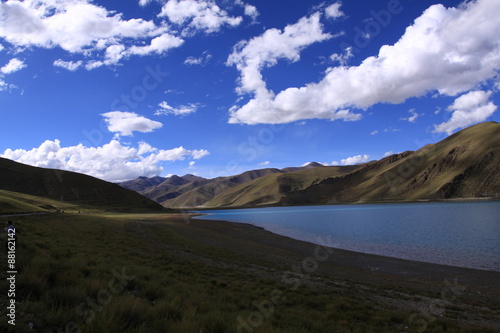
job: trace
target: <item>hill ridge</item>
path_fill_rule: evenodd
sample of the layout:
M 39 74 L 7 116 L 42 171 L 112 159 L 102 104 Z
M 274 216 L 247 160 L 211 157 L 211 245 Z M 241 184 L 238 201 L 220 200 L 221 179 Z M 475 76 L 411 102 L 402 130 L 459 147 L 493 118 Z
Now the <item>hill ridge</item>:
M 141 193 L 167 207 L 222 207 L 270 205 L 325 204 L 331 203 L 400 200 L 434 200 L 454 198 L 500 197 L 500 180 L 494 171 L 500 169 L 500 125 L 496 122 L 483 122 L 464 129 L 436 143 L 426 145 L 414 151 L 407 151 L 391 155 L 378 160 L 350 166 L 324 166 L 314 161 L 305 166 L 279 169 L 268 168 L 247 171 L 238 175 L 211 179 L 203 178 L 176 186 L 153 186 Z
M 68 171 L 31 166 L 0 157 L 0 190 L 19 193 L 42 198 L 46 198 L 69 203 L 81 204 L 86 206 L 99 207 L 106 210 L 119 210 L 123 211 L 140 210 L 159 210 L 163 209 L 160 205 L 134 191 L 121 187 L 117 184 L 105 181 L 91 176 Z

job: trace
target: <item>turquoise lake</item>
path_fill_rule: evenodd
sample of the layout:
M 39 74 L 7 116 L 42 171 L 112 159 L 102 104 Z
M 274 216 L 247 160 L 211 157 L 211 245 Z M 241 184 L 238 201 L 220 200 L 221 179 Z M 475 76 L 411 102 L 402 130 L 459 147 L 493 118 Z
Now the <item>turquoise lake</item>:
M 417 203 L 371 204 L 318 206 L 272 207 L 266 208 L 196 211 L 207 215 L 196 217 L 207 220 L 223 220 L 233 222 L 246 223 L 263 228 L 274 233 L 317 244 L 354 251 L 426 262 L 495 271 L 500 271 L 500 202 L 454 202 L 452 203 Z

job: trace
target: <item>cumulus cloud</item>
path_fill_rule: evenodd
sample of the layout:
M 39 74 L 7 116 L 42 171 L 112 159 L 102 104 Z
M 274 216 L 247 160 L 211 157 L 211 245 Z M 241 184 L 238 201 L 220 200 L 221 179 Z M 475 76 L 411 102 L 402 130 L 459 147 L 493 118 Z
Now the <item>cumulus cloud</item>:
M 123 145 L 118 140 L 113 140 L 99 147 L 87 147 L 81 144 L 76 146 L 62 147 L 59 140 L 47 140 L 38 147 L 30 150 L 18 149 L 14 150 L 8 149 L 0 156 L 6 158 L 30 165 L 72 171 L 87 174 L 104 180 L 116 182 L 128 180 L 143 176 L 151 177 L 163 173 L 162 162 L 172 162 L 189 158 L 200 158 L 199 150 L 188 150 L 182 147 L 166 150 L 154 148 L 142 141 L 137 148 Z
M 247 41 L 242 41 L 235 46 L 227 61 L 228 66 L 235 65 L 240 72 L 239 85 L 236 91 L 240 94 L 252 93 L 256 97 L 242 107 L 234 106 L 231 110 L 230 124 L 241 122 L 250 124 L 261 123 L 271 123 L 288 122 L 300 119 L 300 117 L 295 117 L 283 109 L 275 107 L 274 98 L 274 93 L 268 89 L 261 73 L 263 68 L 274 66 L 281 59 L 286 59 L 293 62 L 300 60 L 300 51 L 312 44 L 332 38 L 332 35 L 323 32 L 323 27 L 320 21 L 321 14 L 317 12 L 310 16 L 302 18 L 296 23 L 286 26 L 283 30 L 275 29 L 269 29 L 259 36 Z M 344 109 L 343 114 L 349 114 Z
M 265 161 L 258 164 L 260 166 L 266 166 L 270 164 L 270 161 Z
M 497 107 L 493 102 L 489 101 L 492 94 L 492 91 L 472 91 L 455 99 L 454 103 L 448 107 L 448 111 L 452 113 L 449 120 L 438 125 L 434 125 L 434 132 L 445 132 L 449 135 L 453 133 L 455 130 L 464 128 L 471 125 L 484 121 L 496 111 Z
M 139 5 L 141 6 L 145 6 L 151 2 L 153 1 L 151 0 L 139 0 Z
M 500 30 L 500 2 L 496 0 L 479 0 L 467 2 L 457 8 L 447 8 L 440 4 L 431 6 L 407 28 L 402 37 L 393 45 L 385 45 L 380 48 L 378 55 L 367 58 L 358 66 L 345 66 L 329 68 L 321 81 L 300 87 L 291 87 L 275 94 L 265 89 L 265 84 L 261 72 L 266 57 L 249 54 L 251 41 L 233 51 L 228 64 L 236 64 L 241 73 L 239 92 L 256 94 L 246 105 L 233 107 L 230 111 L 230 122 L 251 124 L 287 122 L 303 119 L 319 118 L 356 120 L 360 118 L 347 111 L 353 108 L 364 109 L 379 103 L 402 103 L 408 98 L 422 96 L 430 92 L 436 92 L 442 95 L 454 96 L 475 88 L 480 83 L 495 77 L 500 69 L 500 35 L 492 32 Z M 309 22 L 308 27 L 316 26 L 316 34 L 311 31 L 310 36 L 324 35 L 318 23 Z M 261 36 L 254 40 L 263 40 L 268 31 Z M 278 43 L 276 48 L 285 47 Z M 338 110 L 343 110 L 344 114 L 340 115 Z M 305 47 L 311 43 L 302 43 Z
M 0 72 L 3 74 L 10 74 L 18 71 L 26 67 L 26 65 L 23 61 L 16 58 L 13 58 L 5 65 L 1 68 L 0 67 Z
M 196 149 L 191 151 L 191 155 L 193 159 L 200 159 L 210 154 L 209 151 L 204 149 L 198 150 L 197 151 Z
M 340 9 L 341 5 L 343 5 L 339 2 L 337 2 L 329 6 L 325 9 L 325 13 L 326 17 L 334 19 L 341 17 L 345 15 Z
M 330 60 L 335 63 L 336 62 L 337 62 L 342 66 L 346 66 L 349 60 L 350 59 L 354 56 L 352 47 L 347 47 L 344 52 L 345 53 L 341 54 L 335 53 L 330 56 Z
M 369 159 L 369 155 L 365 155 L 358 155 L 346 158 L 341 160 L 340 163 L 338 161 L 334 161 L 330 164 L 333 165 L 353 165 L 367 162 Z
M 255 6 L 248 4 L 241 0 L 234 0 L 234 4 L 239 6 L 243 8 L 244 10 L 244 15 L 245 15 L 251 18 L 253 23 L 255 23 L 257 22 L 257 18 L 260 14 L 258 10 Z
M 134 131 L 146 133 L 162 127 L 163 125 L 162 123 L 148 119 L 133 112 L 112 111 L 107 113 L 101 114 L 105 119 L 104 119 L 108 126 L 108 131 L 115 133 L 119 136 L 132 136 Z
M 15 85 L 11 84 L 8 83 L 3 80 L 4 76 L 18 71 L 26 67 L 26 65 L 23 61 L 16 58 L 14 58 L 9 60 L 9 62 L 2 67 L 0 69 L 0 91 L 8 90 L 12 89 L 17 88 Z M 0 46 L 0 52 L 2 49 L 1 44 Z
M 191 103 L 187 105 L 182 105 L 176 108 L 173 107 L 169 105 L 166 101 L 162 101 L 159 105 L 160 109 L 156 110 L 155 115 L 163 115 L 172 114 L 178 116 L 183 116 L 196 112 L 198 108 L 198 105 L 196 104 Z
M 409 122 L 411 123 L 415 123 L 417 118 L 425 114 L 420 114 L 415 111 L 415 109 L 410 109 L 408 112 L 412 115 L 408 117 L 404 117 L 400 118 L 400 120 L 404 120 Z
M 226 11 L 222 9 L 212 0 L 168 0 L 163 6 L 159 17 L 165 17 L 174 24 L 186 27 L 183 33 L 185 35 L 193 32 L 202 31 L 208 33 L 218 32 L 224 25 L 237 26 L 243 21 L 242 17 L 234 17 L 229 15 Z
M 57 59 L 59 60 L 55 60 L 53 64 L 54 66 L 63 68 L 70 71 L 74 71 L 81 67 L 83 65 L 83 61 L 80 60 L 75 62 L 71 61 L 64 61 L 61 59 Z
M 203 66 L 207 64 L 210 60 L 212 57 L 212 56 L 208 51 L 204 51 L 202 56 L 197 58 L 192 56 L 187 57 L 184 62 L 184 64 L 189 65 L 198 65 Z
M 140 55 L 145 55 L 153 53 L 160 54 L 172 48 L 180 47 L 185 42 L 180 38 L 167 33 L 166 33 L 152 39 L 150 45 L 144 46 L 133 46 L 127 51 L 131 54 Z
M 384 153 L 383 157 L 387 157 L 392 155 L 395 153 L 393 151 L 389 151 L 385 153 Z
M 181 45 L 183 40 L 170 34 L 166 25 L 157 26 L 154 22 L 141 19 L 133 19 L 125 20 L 122 14 L 107 10 L 86 0 L 28 0 L 22 1 L 8 0 L 0 3 L 0 37 L 19 49 L 33 47 L 50 48 L 59 47 L 68 52 L 100 57 L 100 60 L 92 59 L 92 65 L 86 64 L 87 69 L 97 68 L 101 65 L 115 64 L 124 57 L 132 55 L 144 55 L 152 53 L 161 53 Z M 70 66 L 69 63 L 56 62 L 61 67 L 73 70 L 74 66 Z M 143 46 L 144 41 L 149 41 L 150 45 Z
M 252 5 L 246 4 L 244 6 L 244 12 L 247 16 L 251 17 L 254 22 L 256 21 L 258 16 L 260 15 L 256 7 Z

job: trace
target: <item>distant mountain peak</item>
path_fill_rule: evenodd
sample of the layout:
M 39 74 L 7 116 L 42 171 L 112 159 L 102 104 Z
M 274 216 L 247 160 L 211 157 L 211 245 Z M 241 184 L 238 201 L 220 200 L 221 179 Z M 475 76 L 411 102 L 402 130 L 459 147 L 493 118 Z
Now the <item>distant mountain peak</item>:
M 323 164 L 316 162 L 311 162 L 307 164 L 306 167 L 317 167 L 324 166 Z

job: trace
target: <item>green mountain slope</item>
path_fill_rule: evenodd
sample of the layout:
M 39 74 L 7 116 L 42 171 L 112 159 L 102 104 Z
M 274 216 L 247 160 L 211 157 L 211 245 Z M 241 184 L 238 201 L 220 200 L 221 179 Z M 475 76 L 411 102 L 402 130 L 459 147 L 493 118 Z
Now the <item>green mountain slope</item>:
M 235 176 L 226 177 L 222 177 L 185 184 L 177 189 L 178 196 L 161 201 L 159 202 L 165 207 L 195 207 L 204 205 L 209 201 L 219 194 L 231 188 L 251 181 L 262 177 L 268 175 L 282 172 L 277 169 L 266 168 L 268 169 L 251 170 Z
M 248 206 L 277 203 L 287 193 L 304 189 L 328 177 L 334 177 L 349 173 L 361 166 L 317 166 L 309 169 L 269 175 L 236 186 L 223 192 L 205 204 L 208 207 L 239 206 Z M 288 169 L 294 170 L 293 167 Z
M 282 169 L 264 169 L 248 171 L 236 176 L 207 179 L 191 175 L 169 177 L 159 184 L 157 179 L 139 179 L 120 185 L 131 188 L 139 187 L 142 194 L 166 207 L 178 208 L 205 207 L 225 207 L 271 205 L 328 204 L 334 203 L 441 199 L 462 198 L 500 197 L 500 181 L 499 176 L 500 162 L 500 124 L 493 122 L 485 122 L 462 130 L 435 144 L 428 145 L 416 151 L 408 151 L 390 156 L 380 160 L 352 166 L 323 166 L 317 163 L 312 163 L 304 167 L 294 167 Z
M 328 178 L 303 190 L 289 192 L 280 201 L 280 205 L 313 204 L 320 204 L 348 202 L 394 200 L 442 199 L 461 198 L 500 197 L 500 124 L 493 122 L 486 122 L 465 129 L 433 145 L 429 145 L 415 152 L 407 152 L 390 156 L 378 161 L 368 163 L 354 172 L 338 177 Z
M 150 178 L 141 177 L 131 181 L 120 183 L 123 187 L 136 190 L 145 196 L 160 203 L 165 207 L 180 208 L 205 206 L 220 194 L 233 193 L 233 187 L 237 191 L 245 184 L 255 181 L 260 178 L 271 177 L 270 179 L 275 179 L 279 175 L 303 171 L 323 166 L 314 162 L 304 166 L 281 169 L 268 168 L 248 171 L 234 176 L 207 179 L 191 175 L 169 177 L 159 184 L 154 184 L 156 177 Z M 242 198 L 237 202 L 247 203 L 255 201 L 253 204 L 275 202 L 281 198 L 283 191 L 301 189 L 315 181 L 325 178 L 322 172 L 313 177 L 306 176 L 295 179 L 289 179 L 286 177 L 279 178 L 278 184 L 268 180 L 263 181 L 262 184 L 270 184 L 271 188 L 259 189 L 256 191 L 250 190 L 249 199 Z M 269 191 L 269 197 L 261 199 L 259 194 L 263 191 Z M 341 167 L 350 171 L 358 167 Z M 337 172 L 327 172 L 328 176 L 337 175 Z M 218 205 L 217 200 L 226 200 L 224 199 L 217 199 L 210 204 L 213 205 Z M 260 187 L 260 182 L 254 185 Z M 151 183 L 151 186 L 143 186 Z M 311 177 L 311 181 L 307 180 Z
M 89 176 L 72 172 L 30 166 L 2 158 L 0 158 L 0 190 L 10 191 L 42 198 L 51 199 L 63 202 L 93 207 L 103 209 L 128 211 L 143 210 L 158 210 L 163 208 L 156 203 L 134 191 L 123 188 L 116 184 L 108 182 Z M 8 193 L 4 192 L 4 196 L 8 197 Z M 12 202 L 5 204 L 4 202 L 5 207 Z
M 0 190 L 0 214 L 7 214 L 32 213 L 42 213 L 60 211 L 79 211 L 83 212 L 91 210 L 96 211 L 90 206 L 85 206 L 73 203 L 61 201 L 53 199 L 15 192 L 3 190 Z

